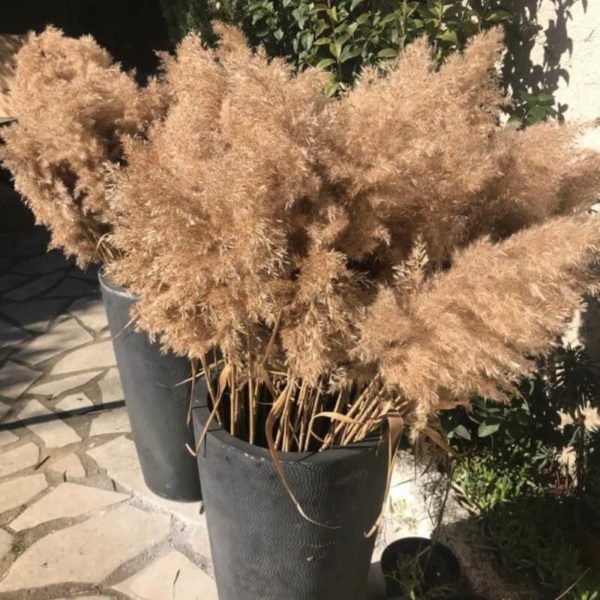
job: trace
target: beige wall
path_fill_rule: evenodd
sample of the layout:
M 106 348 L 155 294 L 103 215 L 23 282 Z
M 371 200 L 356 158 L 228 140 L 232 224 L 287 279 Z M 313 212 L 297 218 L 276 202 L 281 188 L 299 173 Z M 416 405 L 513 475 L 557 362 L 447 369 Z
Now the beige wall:
M 563 9 L 568 0 L 540 0 L 538 11 L 538 22 L 543 27 L 536 37 L 531 56 L 533 63 L 546 65 L 550 85 L 558 102 L 567 106 L 564 116 L 567 121 L 594 121 L 600 118 L 600 0 L 575 0 L 569 11 L 571 19 Z M 584 342 L 596 360 L 600 358 L 600 302 L 589 298 L 587 310 L 577 316 L 565 338 L 570 343 Z M 583 141 L 587 145 L 600 149 L 600 128 L 584 137 Z
M 532 53 L 532 62 L 539 64 L 553 65 L 550 84 L 556 87 L 554 94 L 559 103 L 567 105 L 565 116 L 566 120 L 594 120 L 600 118 L 600 0 L 576 0 L 572 2 L 565 0 L 540 0 L 538 12 L 538 21 L 542 28 L 536 38 L 536 42 Z M 600 130 L 586 139 L 596 147 L 600 148 Z M 567 11 L 563 8 L 570 3 L 573 5 Z

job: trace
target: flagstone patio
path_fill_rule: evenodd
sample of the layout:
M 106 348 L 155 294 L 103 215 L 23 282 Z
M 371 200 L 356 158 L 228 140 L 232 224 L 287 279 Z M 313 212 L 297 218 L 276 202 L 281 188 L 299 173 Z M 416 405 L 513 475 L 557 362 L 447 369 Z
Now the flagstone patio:
M 83 272 L 57 252 L 46 252 L 47 235 L 38 228 L 32 233 L 0 237 L 0 598 L 41 600 L 78 599 L 216 600 L 205 519 L 199 503 L 183 504 L 161 499 L 147 490 L 138 464 L 95 271 Z M 416 481 L 418 473 L 399 460 L 374 558 L 375 562 L 386 544 L 406 534 L 430 535 L 434 519 Z M 477 548 L 472 556 L 465 546 L 461 558 L 467 571 L 481 572 L 481 553 Z M 374 565 L 369 598 L 381 598 L 382 582 Z M 510 598 L 490 593 L 489 572 L 478 587 L 492 598 Z M 466 515 L 455 510 L 451 519 L 460 522 Z M 459 546 L 462 538 L 449 536 L 449 541 Z
M 0 598 L 12 599 L 107 598 L 192 599 L 212 600 L 217 598 L 211 571 L 205 520 L 199 504 L 184 504 L 166 501 L 152 494 L 144 484 L 131 438 L 130 427 L 95 272 L 82 272 L 58 252 L 46 252 L 47 237 L 41 229 L 30 234 L 0 238 Z

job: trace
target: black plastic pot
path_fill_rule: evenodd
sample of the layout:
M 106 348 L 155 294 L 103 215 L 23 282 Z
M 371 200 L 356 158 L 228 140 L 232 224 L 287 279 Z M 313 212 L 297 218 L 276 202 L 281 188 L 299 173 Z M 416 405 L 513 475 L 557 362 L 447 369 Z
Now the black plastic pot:
M 201 500 L 200 483 L 195 459 L 186 449 L 186 443 L 194 447 L 193 431 L 186 421 L 190 399 L 191 386 L 182 382 L 190 378 L 191 368 L 189 360 L 170 353 L 162 354 L 159 343 L 151 343 L 146 335 L 135 331 L 129 313 L 135 299 L 124 290 L 113 285 L 100 273 L 99 279 L 128 412 L 131 423 L 132 432 L 145 482 L 152 491 L 161 497 L 184 502 Z
M 365 537 L 380 512 L 384 499 L 387 470 L 387 443 L 374 441 L 317 453 L 279 453 L 280 462 L 290 487 L 307 515 L 320 524 L 313 523 L 302 517 L 282 484 L 267 449 L 249 444 L 228 434 L 214 421 L 199 450 L 198 461 L 215 575 L 220 600 L 364 600 L 368 574 L 375 536 Z M 194 408 L 194 425 L 198 436 L 208 416 L 206 405 Z
M 396 541 L 386 547 L 381 558 L 381 567 L 385 580 L 387 597 L 392 598 L 396 597 L 403 598 L 403 587 L 397 576 L 398 564 L 404 560 L 419 560 L 424 576 L 423 587 L 425 591 L 446 586 L 458 586 L 461 582 L 461 570 L 457 559 L 450 549 L 439 543 L 433 545 L 430 539 L 418 537 L 407 537 Z

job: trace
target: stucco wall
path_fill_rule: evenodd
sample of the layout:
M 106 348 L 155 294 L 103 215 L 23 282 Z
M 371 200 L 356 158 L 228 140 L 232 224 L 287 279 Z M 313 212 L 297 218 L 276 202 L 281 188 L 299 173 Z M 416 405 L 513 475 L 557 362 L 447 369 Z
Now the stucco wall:
M 564 115 L 567 120 L 579 120 L 598 119 L 600 115 L 600 0 L 541 0 L 538 11 L 538 22 L 542 29 L 537 36 L 532 55 L 532 62 L 538 64 L 553 65 L 550 85 L 555 88 L 554 94 L 557 101 L 567 107 Z M 589 143 L 600 148 L 600 131 L 586 138 Z M 571 8 L 565 8 L 571 3 Z
M 521 90 L 531 93 L 546 91 L 553 93 L 563 118 L 568 121 L 596 120 L 600 115 L 600 0 L 514 0 L 511 4 L 518 26 L 510 27 L 507 39 L 510 48 L 505 59 L 503 75 L 513 92 Z M 584 144 L 600 149 L 600 130 L 585 135 Z
M 542 0 L 538 5 L 537 20 L 542 29 L 537 35 L 531 53 L 531 63 L 543 65 L 545 83 L 553 92 L 557 101 L 565 106 L 564 116 L 567 121 L 596 120 L 600 118 L 600 0 L 573 0 Z M 595 359 L 600 359 L 600 302 L 589 299 L 587 310 L 575 318 L 571 328 L 565 337 L 569 343 L 584 342 Z M 600 128 L 585 136 L 583 142 L 587 145 L 600 149 Z M 570 9 L 564 7 L 572 3 Z

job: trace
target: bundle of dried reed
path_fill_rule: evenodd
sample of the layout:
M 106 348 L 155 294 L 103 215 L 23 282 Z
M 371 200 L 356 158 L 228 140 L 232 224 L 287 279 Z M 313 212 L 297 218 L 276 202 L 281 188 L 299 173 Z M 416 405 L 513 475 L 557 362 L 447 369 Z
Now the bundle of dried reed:
M 199 361 L 211 387 L 213 414 L 231 433 L 255 443 L 286 451 L 322 449 L 354 442 L 379 431 L 390 417 L 401 418 L 414 432 L 424 429 L 430 414 L 476 394 L 502 398 L 533 366 L 532 357 L 548 350 L 566 318 L 596 281 L 592 269 L 600 239 L 597 219 L 574 215 L 591 205 L 600 187 L 600 156 L 575 145 L 580 128 L 547 123 L 522 132 L 497 124 L 502 99 L 493 69 L 502 47 L 498 31 L 479 36 L 462 56 L 455 56 L 437 71 L 425 40 L 412 44 L 396 63 L 365 72 L 358 86 L 334 100 L 323 97 L 323 73 L 310 69 L 295 77 L 281 60 L 268 60 L 262 50 L 252 52 L 237 29 L 220 26 L 221 44 L 216 50 L 204 49 L 196 36 L 188 36 L 164 65 L 165 84 L 171 93 L 167 116 L 151 128 L 147 141 L 129 140 L 125 149 L 127 167 L 118 171 L 113 207 L 118 217 L 112 241 L 124 256 L 110 265 L 109 275 L 141 296 L 136 310 L 139 326 L 160 337 L 166 346 Z
M 493 67 L 503 47 L 497 30 L 477 37 L 463 55 L 453 56 L 438 70 L 424 39 L 411 45 L 396 62 L 365 71 L 357 86 L 332 100 L 321 93 L 326 75 L 314 68 L 295 76 L 282 60 L 268 60 L 263 50 L 252 51 L 239 31 L 220 25 L 221 44 L 215 50 L 204 48 L 196 35 L 186 37 L 173 56 L 165 57 L 162 79 L 140 90 L 91 39 L 68 40 L 52 29 L 32 39 L 20 53 L 14 97 L 22 107 L 18 123 L 8 132 L 5 159 L 39 218 L 53 227 L 54 242 L 77 254 L 81 264 L 90 259 L 100 239 L 115 251 L 107 265 L 108 276 L 140 297 L 134 309 L 138 325 L 179 354 L 200 362 L 210 387 L 214 416 L 232 433 L 253 443 L 289 451 L 321 449 L 352 443 L 379 431 L 390 418 L 401 419 L 416 434 L 433 413 L 477 394 L 502 399 L 533 366 L 533 357 L 548 351 L 565 320 L 578 305 L 582 294 L 594 290 L 600 227 L 596 218 L 584 216 L 600 189 L 600 156 L 576 145 L 581 127 L 545 123 L 522 131 L 499 125 L 500 92 Z M 40 94 L 27 93 L 35 84 Z
M 58 30 L 51 27 L 38 35 L 33 34 L 16 55 L 15 77 L 10 89 L 9 100 L 17 121 L 1 133 L 5 143 L 0 157 L 13 174 L 16 188 L 29 204 L 38 222 L 49 227 L 52 234 L 52 246 L 62 249 L 82 266 L 93 260 L 111 261 L 116 250 L 108 245 L 106 235 L 112 231 L 113 215 L 108 203 L 107 194 L 110 187 L 109 166 L 123 163 L 121 139 L 127 135 L 143 135 L 149 124 L 163 112 L 166 105 L 164 90 L 155 80 L 143 89 L 137 85 L 132 74 L 125 74 L 107 52 L 88 36 L 77 39 L 67 38 Z

